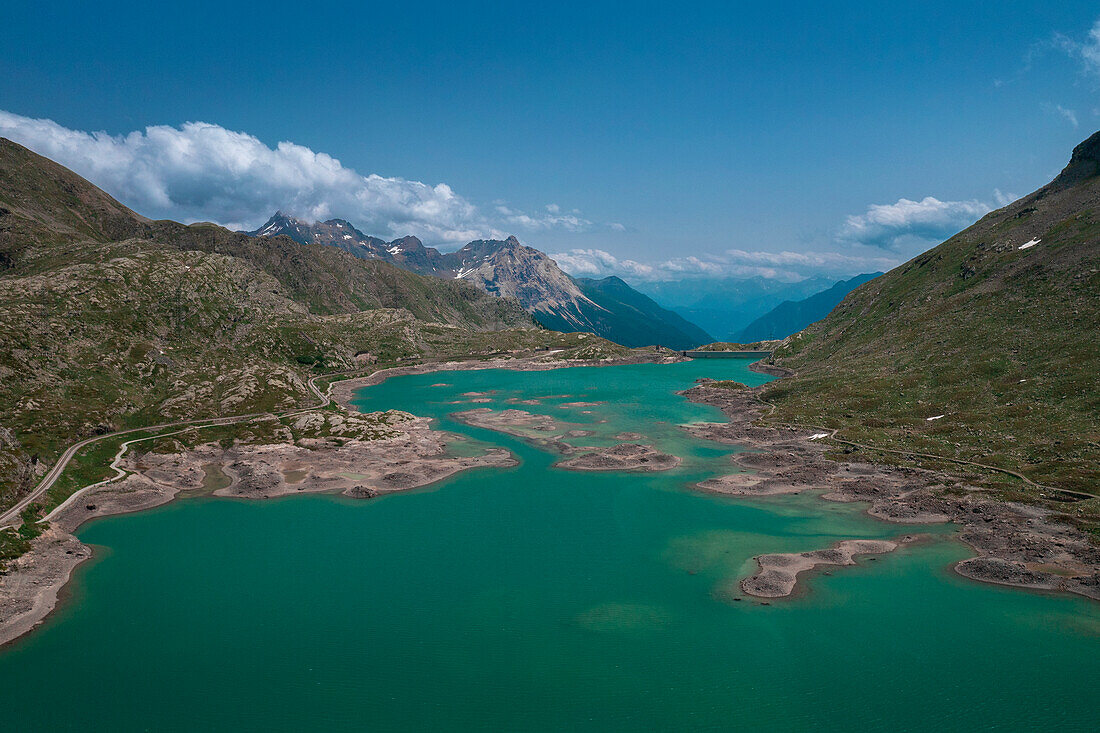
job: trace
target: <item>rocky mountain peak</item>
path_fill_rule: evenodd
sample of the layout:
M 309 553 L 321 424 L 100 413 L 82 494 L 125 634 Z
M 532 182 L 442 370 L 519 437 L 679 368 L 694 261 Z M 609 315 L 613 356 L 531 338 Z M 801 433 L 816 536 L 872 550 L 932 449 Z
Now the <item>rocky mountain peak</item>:
M 426 249 L 421 240 L 414 236 L 409 235 L 393 240 L 390 244 L 397 247 L 406 252 L 418 251 L 422 251 Z
M 253 232 L 248 233 L 257 236 L 274 236 L 285 233 L 296 228 L 299 224 L 298 220 L 280 210 L 278 210 L 263 225 Z
M 1074 148 L 1070 162 L 1050 185 L 1058 189 L 1070 186 L 1100 174 L 1100 130 Z
M 381 260 L 419 274 L 469 282 L 494 295 L 515 299 L 546 326 L 569 331 L 580 330 L 622 339 L 632 345 L 657 342 L 674 345 L 688 346 L 706 342 L 710 338 L 704 332 L 670 312 L 665 311 L 618 278 L 611 278 L 589 287 L 597 300 L 543 252 L 520 242 L 516 236 L 471 241 L 457 251 L 444 254 L 413 236 L 404 236 L 388 242 L 364 234 L 342 218 L 307 225 L 278 211 L 262 228 L 248 234 L 255 236 L 286 235 L 304 244 L 322 244 L 337 247 L 360 258 Z

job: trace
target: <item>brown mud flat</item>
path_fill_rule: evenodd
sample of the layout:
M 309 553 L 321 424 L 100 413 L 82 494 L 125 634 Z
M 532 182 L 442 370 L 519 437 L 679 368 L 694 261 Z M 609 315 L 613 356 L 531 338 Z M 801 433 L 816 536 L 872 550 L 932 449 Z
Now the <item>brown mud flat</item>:
M 558 420 L 550 416 L 532 413 L 525 410 L 512 408 L 501 410 L 494 410 L 490 408 L 475 408 L 452 413 L 450 417 L 464 424 L 505 434 L 521 439 L 533 445 L 565 454 L 573 452 L 576 448 L 562 439 L 590 433 L 583 426 Z
M 792 595 L 798 583 L 799 575 L 822 566 L 856 566 L 856 556 L 883 554 L 894 551 L 902 545 L 914 541 L 916 537 L 908 536 L 896 541 L 860 539 L 839 541 L 828 549 L 797 553 L 784 553 L 760 555 L 755 558 L 759 570 L 753 575 L 740 581 L 740 588 L 748 595 L 764 598 L 778 598 Z
M 611 447 L 577 446 L 568 443 L 563 439 L 590 436 L 593 432 L 545 415 L 540 415 L 517 409 L 495 411 L 488 408 L 477 408 L 454 413 L 450 417 L 466 424 L 511 435 L 543 448 L 552 450 L 564 456 L 574 456 L 555 463 L 555 467 L 578 471 L 624 471 L 647 472 L 669 470 L 681 464 L 680 458 L 656 450 L 653 446 L 637 443 L 621 443 Z
M 659 452 L 652 446 L 634 443 L 623 443 L 607 448 L 578 449 L 589 451 L 581 455 L 555 463 L 558 468 L 581 471 L 630 471 L 651 472 L 669 470 L 679 465 L 682 461 L 679 457 Z
M 217 496 L 244 498 L 270 498 L 299 493 L 340 493 L 360 499 L 425 486 L 469 468 L 515 466 L 517 461 L 504 449 L 491 449 L 479 457 L 458 457 L 446 455 L 447 434 L 428 430 L 426 419 L 422 427 L 413 427 L 398 438 L 372 441 L 350 441 L 340 447 L 311 447 L 289 444 L 242 446 L 226 449 L 216 444 L 207 444 L 182 453 L 168 454 L 147 454 L 141 458 L 144 467 L 140 474 L 158 485 L 182 491 L 198 490 L 204 481 L 203 466 L 216 465 L 231 478 L 229 485 L 211 492 Z M 133 466 L 123 463 L 123 467 L 133 471 Z
M 31 542 L 31 550 L 10 563 L 7 575 L 0 577 L 0 647 L 29 632 L 43 620 L 57 606 L 59 593 L 68 582 L 75 567 L 92 556 L 91 548 L 83 544 L 70 533 L 55 527 L 51 527 Z
M 955 565 L 958 574 L 976 580 L 1033 589 L 1074 593 L 1100 601 L 1100 549 L 1080 530 L 1055 520 L 1046 509 L 994 500 L 982 489 L 953 486 L 951 493 L 945 492 L 945 476 L 934 471 L 869 463 L 836 461 L 824 456 L 830 446 L 826 440 L 813 439 L 818 430 L 771 426 L 761 422 L 769 409 L 756 398 L 761 388 L 735 390 L 711 387 L 706 380 L 682 393 L 692 401 L 720 407 L 729 422 L 687 425 L 683 428 L 695 436 L 747 448 L 731 460 L 743 471 L 701 482 L 696 487 L 706 492 L 742 497 L 783 495 L 809 491 L 820 492 L 822 500 L 869 503 L 868 514 L 881 520 L 903 524 L 953 523 L 960 528 L 959 538 L 973 549 L 978 556 Z M 786 371 L 754 363 L 753 369 L 782 376 Z
M 566 423 L 549 416 L 514 408 L 495 410 L 488 408 L 476 408 L 452 413 L 451 417 L 465 424 L 496 431 L 523 438 L 531 437 L 538 433 L 554 434 L 566 432 L 571 429 L 571 423 Z

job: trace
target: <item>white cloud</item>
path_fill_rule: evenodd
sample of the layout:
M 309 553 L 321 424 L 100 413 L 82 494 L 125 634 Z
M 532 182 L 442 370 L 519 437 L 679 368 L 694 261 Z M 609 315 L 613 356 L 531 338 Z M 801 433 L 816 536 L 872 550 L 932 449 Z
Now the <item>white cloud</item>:
M 1058 113 L 1070 122 L 1074 128 L 1079 127 L 1077 116 L 1075 111 L 1064 107 L 1061 105 L 1056 105 L 1055 108 L 1056 112 Z
M 695 278 L 701 279 L 762 277 L 787 281 L 797 281 L 815 274 L 847 275 L 890 269 L 901 262 L 898 258 L 881 254 L 852 255 L 835 252 L 774 252 L 731 249 L 723 253 L 669 259 L 653 263 L 644 263 L 629 259 L 620 259 L 607 251 L 599 249 L 574 249 L 550 255 L 567 272 L 578 277 L 603 277 L 614 275 L 637 281 L 665 281 Z
M 992 204 L 977 200 L 945 201 L 929 196 L 918 201 L 902 198 L 894 204 L 871 204 L 863 214 L 848 216 L 831 243 L 836 250 L 782 251 L 728 249 L 718 254 L 705 254 L 648 262 L 619 258 L 603 249 L 573 249 L 551 255 L 567 273 L 585 277 L 603 277 L 611 275 L 642 281 L 663 281 L 693 278 L 737 278 L 760 277 L 790 281 L 797 281 L 813 275 L 844 276 L 891 269 L 906 259 L 937 244 L 966 227 L 993 209 L 1010 203 L 1018 197 L 995 189 Z
M 896 257 L 877 254 L 857 255 L 826 251 L 817 251 L 795 252 L 791 251 L 773 252 L 733 249 L 726 252 L 731 261 L 776 267 L 793 268 L 802 268 L 812 270 L 866 272 L 868 267 L 872 269 L 888 269 L 899 263 Z
M 1088 67 L 1094 73 L 1100 73 L 1100 19 L 1098 19 L 1090 30 L 1087 38 L 1080 48 L 1080 53 L 1081 57 Z
M 1093 25 L 1083 41 L 1078 41 L 1061 34 L 1056 34 L 1054 40 L 1056 46 L 1080 62 L 1085 73 L 1092 76 L 1100 77 L 1100 18 Z
M 0 110 L 0 134 L 66 166 L 146 216 L 191 222 L 205 220 L 240 229 L 254 229 L 277 209 L 310 221 L 344 217 L 366 232 L 380 236 L 414 234 L 431 243 L 459 243 L 487 236 L 500 237 L 515 226 L 533 231 L 556 229 L 579 232 L 593 225 L 576 212 L 564 214 L 552 203 L 544 214 L 530 215 L 498 206 L 496 214 L 487 215 L 445 183 L 432 185 L 400 178 L 360 174 L 333 157 L 290 142 L 280 142 L 272 149 L 252 135 L 201 122 L 188 122 L 179 127 L 152 126 L 123 135 L 73 130 L 46 119 L 33 119 Z
M 554 253 L 550 255 L 566 273 L 582 277 L 604 277 L 610 275 L 626 276 L 644 280 L 652 279 L 655 272 L 654 266 L 645 264 L 629 259 L 619 259 L 607 251 L 599 249 L 573 249 L 566 252 Z
M 1043 103 L 1042 108 L 1047 112 L 1059 116 L 1066 120 L 1076 129 L 1079 125 L 1078 118 L 1075 110 L 1069 109 L 1059 104 L 1055 104 Z
M 587 231 L 593 226 L 593 222 L 580 216 L 578 212 L 564 214 L 560 212 L 560 207 L 555 204 L 550 204 L 545 207 L 546 213 L 540 213 L 530 214 L 510 207 L 504 204 L 499 204 L 494 208 L 500 219 L 501 224 L 505 226 L 517 226 L 530 231 L 537 231 L 551 229 L 559 229 L 571 232 Z
M 915 247 L 939 242 L 966 227 L 992 210 L 992 206 L 979 200 L 960 201 L 942 201 L 930 196 L 918 201 L 902 198 L 892 204 L 876 204 L 869 206 L 864 214 L 848 216 L 837 236 L 838 240 L 843 243 L 863 245 L 893 250 L 911 249 Z

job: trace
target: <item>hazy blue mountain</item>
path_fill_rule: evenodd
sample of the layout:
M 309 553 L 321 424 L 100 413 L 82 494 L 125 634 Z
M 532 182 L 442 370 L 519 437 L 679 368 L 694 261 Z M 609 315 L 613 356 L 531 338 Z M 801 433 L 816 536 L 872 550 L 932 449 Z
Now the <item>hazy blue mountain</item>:
M 799 301 L 785 301 L 747 326 L 734 340 L 744 343 L 770 339 L 782 339 L 827 316 L 843 299 L 847 294 L 860 285 L 884 273 L 879 272 L 870 274 L 860 274 L 848 280 L 837 282 L 831 287 Z
M 762 277 L 740 278 L 699 278 L 679 281 L 639 283 L 636 287 L 664 307 L 674 311 L 722 341 L 735 341 L 740 333 L 753 321 L 787 300 L 800 300 L 830 287 L 835 281 L 824 277 L 816 276 L 797 282 L 788 282 Z

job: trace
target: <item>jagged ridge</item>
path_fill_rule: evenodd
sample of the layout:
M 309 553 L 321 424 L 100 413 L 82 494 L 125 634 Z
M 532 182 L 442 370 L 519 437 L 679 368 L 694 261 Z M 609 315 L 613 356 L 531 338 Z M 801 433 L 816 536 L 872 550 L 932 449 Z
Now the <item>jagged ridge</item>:
M 248 234 L 252 236 L 286 235 L 303 244 L 322 244 L 337 247 L 364 259 L 385 261 L 407 270 L 440 278 L 466 280 L 497 296 L 515 298 L 543 325 L 554 330 L 591 332 L 628 346 L 661 344 L 675 348 L 688 348 L 714 340 L 709 335 L 677 314 L 662 308 L 618 278 L 600 285 L 570 277 L 545 253 L 521 243 L 513 236 L 500 240 L 475 240 L 455 252 L 443 254 L 409 235 L 389 242 L 364 234 L 345 220 L 335 219 L 311 224 L 278 212 L 263 225 Z

